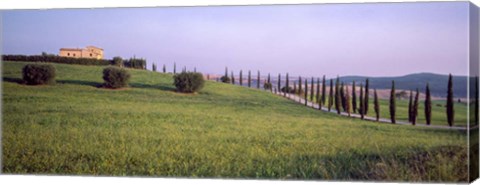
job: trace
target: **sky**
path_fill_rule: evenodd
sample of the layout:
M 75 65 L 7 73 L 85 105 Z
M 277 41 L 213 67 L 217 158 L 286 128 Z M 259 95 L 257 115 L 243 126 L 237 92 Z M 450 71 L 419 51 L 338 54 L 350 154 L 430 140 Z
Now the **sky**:
M 274 75 L 287 73 L 291 76 L 324 76 L 331 77 L 353 75 L 378 76 L 399 76 L 413 73 L 428 72 L 441 74 L 468 75 L 468 2 L 437 2 L 435 3 L 384 3 L 362 4 L 333 4 L 245 6 L 175 7 L 141 8 L 68 9 L 46 10 L 1 10 L 2 54 L 24 54 L 31 55 L 43 52 L 58 54 L 60 48 L 68 47 L 77 48 L 93 45 L 104 49 L 106 58 L 111 59 L 115 56 L 145 58 L 150 69 L 153 61 L 159 68 L 166 63 L 167 71 L 171 71 L 175 61 L 178 70 L 185 66 L 191 71 L 194 67 L 199 71 L 206 73 L 223 74 L 226 66 L 237 75 L 239 70 L 266 73 Z

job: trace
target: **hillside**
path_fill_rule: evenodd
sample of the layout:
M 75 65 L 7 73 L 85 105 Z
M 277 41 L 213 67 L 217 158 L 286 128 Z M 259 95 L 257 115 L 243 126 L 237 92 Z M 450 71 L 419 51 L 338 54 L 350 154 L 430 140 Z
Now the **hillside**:
M 427 82 L 429 83 L 432 96 L 444 97 L 446 96 L 448 79 L 448 75 L 442 75 L 430 73 L 419 73 L 396 77 L 376 77 L 354 76 L 348 76 L 340 77 L 340 80 L 346 82 L 351 83 L 352 81 L 361 82 L 365 83 L 365 79 L 368 78 L 370 79 L 370 87 L 380 89 L 391 89 L 391 81 L 395 79 L 395 85 L 397 89 L 408 90 L 414 90 L 418 87 L 421 92 L 425 92 L 425 87 Z M 455 97 L 463 98 L 467 97 L 467 76 L 453 76 L 453 89 Z
M 21 79 L 21 68 L 27 63 L 17 62 L 3 62 L 2 155 L 2 174 L 46 174 L 187 177 L 234 178 L 364 180 L 427 181 L 431 182 L 446 181 L 467 181 L 466 132 L 377 123 L 342 117 L 309 108 L 265 91 L 209 81 L 201 92 L 195 95 L 175 93 L 171 75 L 141 70 L 128 69 L 132 73 L 131 88 L 119 90 L 97 88 L 102 82 L 102 67 L 55 64 L 57 71 L 57 84 L 53 86 L 27 86 L 16 83 Z

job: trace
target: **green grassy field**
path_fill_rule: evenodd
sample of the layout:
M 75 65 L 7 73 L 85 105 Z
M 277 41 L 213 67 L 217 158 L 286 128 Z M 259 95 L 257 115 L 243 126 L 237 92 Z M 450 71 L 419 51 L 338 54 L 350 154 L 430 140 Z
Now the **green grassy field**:
M 233 178 L 363 180 L 430 181 L 466 181 L 468 177 L 467 162 L 467 135 L 465 131 L 439 130 L 401 125 L 382 124 L 339 116 L 312 109 L 264 91 L 208 81 L 200 93 L 193 95 L 175 93 L 171 75 L 139 70 L 128 70 L 133 74 L 129 89 L 111 90 L 95 87 L 102 83 L 100 67 L 55 64 L 57 71 L 57 84 L 53 86 L 27 86 L 16 83 L 21 79 L 21 68 L 27 63 L 15 62 L 3 62 L 2 172 L 7 173 L 90 175 Z

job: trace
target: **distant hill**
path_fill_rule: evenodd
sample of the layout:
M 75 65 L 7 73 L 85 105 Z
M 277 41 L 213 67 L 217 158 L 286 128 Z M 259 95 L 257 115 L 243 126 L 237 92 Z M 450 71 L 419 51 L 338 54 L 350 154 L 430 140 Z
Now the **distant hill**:
M 346 83 L 350 83 L 355 80 L 357 84 L 364 83 L 366 78 L 369 78 L 370 82 L 370 88 L 385 89 L 391 88 L 391 81 L 395 80 L 396 89 L 410 90 L 414 90 L 418 87 L 421 92 L 425 92 L 425 87 L 427 82 L 429 83 L 432 96 L 445 97 L 447 92 L 448 75 L 444 75 L 429 73 L 417 73 L 403 76 L 395 77 L 377 77 L 355 76 L 350 76 L 340 77 L 340 80 Z M 454 95 L 455 97 L 466 98 L 467 96 L 467 76 L 453 76 L 453 83 Z

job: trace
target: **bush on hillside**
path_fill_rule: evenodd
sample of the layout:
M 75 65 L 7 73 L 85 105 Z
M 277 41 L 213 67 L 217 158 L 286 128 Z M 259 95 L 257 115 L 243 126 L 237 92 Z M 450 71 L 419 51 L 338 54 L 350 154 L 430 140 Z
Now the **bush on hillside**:
M 220 78 L 221 82 L 226 83 L 231 83 L 231 79 L 227 76 L 223 76 Z
M 22 70 L 23 78 L 24 82 L 29 85 L 55 84 L 53 83 L 55 83 L 56 70 L 54 66 L 50 64 L 26 64 Z
M 295 93 L 293 88 L 289 86 L 287 87 L 289 88 L 283 87 L 281 88 L 281 92 L 286 93 L 284 92 L 289 93 Z
M 125 69 L 117 67 L 112 66 L 110 67 L 105 67 L 103 71 L 104 87 L 117 89 L 115 88 L 118 88 L 127 87 L 128 85 L 129 80 L 131 76 L 129 72 Z
M 191 72 L 184 72 L 174 75 L 174 84 L 176 88 L 177 92 L 188 93 L 192 93 L 197 92 L 203 88 L 205 81 L 201 73 Z
M 272 84 L 267 82 L 263 84 L 265 85 L 263 86 L 265 90 L 271 90 L 272 88 Z
M 121 57 L 117 56 L 113 58 L 111 65 L 118 66 L 118 67 L 122 67 L 123 65 L 123 59 Z

